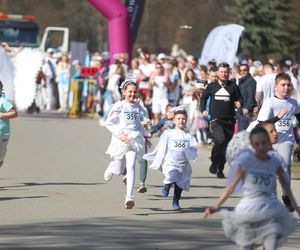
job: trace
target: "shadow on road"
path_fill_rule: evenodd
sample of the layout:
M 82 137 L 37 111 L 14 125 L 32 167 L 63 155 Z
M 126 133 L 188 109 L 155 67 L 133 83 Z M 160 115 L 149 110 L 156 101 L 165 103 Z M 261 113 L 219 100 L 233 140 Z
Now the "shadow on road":
M 204 220 L 200 218 L 197 220 L 184 220 L 173 221 L 163 220 L 157 221 L 125 220 L 118 218 L 96 218 L 87 220 L 77 220 L 37 223 L 0 227 L 1 238 L 0 243 L 0 249 L 71 249 L 75 250 L 84 249 L 166 249 L 232 249 L 238 249 L 231 241 L 225 238 L 221 226 L 220 221 L 214 219 Z M 300 237 L 299 229 L 290 239 L 288 243 L 289 247 L 297 249 L 296 239 Z
M 21 199 L 31 199 L 44 198 L 48 198 L 48 196 L 26 196 L 24 197 L 0 197 L 0 201 L 16 200 Z

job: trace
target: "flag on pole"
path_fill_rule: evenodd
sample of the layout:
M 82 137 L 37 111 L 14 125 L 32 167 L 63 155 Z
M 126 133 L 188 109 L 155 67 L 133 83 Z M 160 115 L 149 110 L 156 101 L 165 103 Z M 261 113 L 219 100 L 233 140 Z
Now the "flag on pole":
M 209 34 L 206 39 L 201 53 L 200 62 L 202 64 L 208 64 L 209 61 L 214 60 L 218 63 L 227 62 L 232 67 L 234 64 L 235 59 L 238 47 L 240 37 L 242 33 L 245 28 L 243 26 L 235 24 L 230 24 L 226 25 L 216 26 Z

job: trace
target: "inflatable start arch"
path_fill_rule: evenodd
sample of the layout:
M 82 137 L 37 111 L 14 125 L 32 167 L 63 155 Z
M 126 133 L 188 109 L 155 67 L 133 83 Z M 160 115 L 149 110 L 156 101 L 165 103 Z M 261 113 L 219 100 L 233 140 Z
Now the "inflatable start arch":
M 109 43 L 110 60 L 112 62 L 114 55 L 126 53 L 130 59 L 131 55 L 131 47 L 130 24 L 130 19 L 128 11 L 126 7 L 118 0 L 88 0 L 102 15 L 106 17 L 108 21 Z

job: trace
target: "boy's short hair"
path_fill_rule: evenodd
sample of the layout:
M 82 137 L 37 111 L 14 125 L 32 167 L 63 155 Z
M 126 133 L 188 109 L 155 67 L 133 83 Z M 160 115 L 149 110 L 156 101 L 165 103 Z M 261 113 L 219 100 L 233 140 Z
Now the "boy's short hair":
M 181 114 L 185 116 L 187 119 L 187 111 L 184 109 L 179 109 L 181 110 L 177 110 L 174 114 L 174 117 L 179 114 Z
M 290 82 L 291 84 L 291 78 L 289 74 L 285 73 L 278 73 L 275 78 L 275 84 L 277 84 L 280 82 L 278 81 L 285 80 L 286 80 Z
M 166 105 L 165 111 L 168 112 L 169 109 L 176 107 L 174 104 L 170 103 Z

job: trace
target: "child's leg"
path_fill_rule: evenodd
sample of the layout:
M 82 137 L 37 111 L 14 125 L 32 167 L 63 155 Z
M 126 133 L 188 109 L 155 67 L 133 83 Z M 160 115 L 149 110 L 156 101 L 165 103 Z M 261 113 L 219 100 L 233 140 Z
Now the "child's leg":
M 278 153 L 283 159 L 287 168 L 289 176 L 291 176 L 291 158 L 293 151 L 293 144 L 286 142 L 279 144 L 277 150 Z
M 277 238 L 278 238 L 276 234 L 271 234 L 273 235 L 269 235 L 266 239 L 265 237 L 263 245 L 264 246 L 264 250 L 273 250 L 277 249 Z
M 147 175 L 148 164 L 147 161 L 142 158 L 141 157 L 138 161 L 138 162 L 140 166 L 140 175 L 139 180 L 141 185 L 145 185 L 145 182 Z M 143 150 L 142 155 L 143 155 L 147 153 L 147 146 L 145 145 L 143 149 L 141 150 Z
M 129 197 L 131 197 L 133 193 L 133 190 L 135 182 L 135 166 L 136 156 L 136 152 L 132 151 L 128 151 L 126 154 L 126 161 L 127 179 L 127 184 L 126 189 L 127 187 L 127 192 L 126 196 Z
M 140 176 L 139 180 L 141 184 L 142 182 L 144 185 L 147 175 L 147 161 L 143 159 L 141 159 L 139 160 L 140 170 Z
M 180 198 L 181 198 L 181 194 L 183 190 L 183 189 L 179 187 L 175 182 L 174 185 L 174 191 L 173 202 L 179 202 Z
M 204 144 L 205 143 L 207 143 L 207 136 L 206 129 L 200 129 L 202 136 Z
M 104 173 L 104 178 L 107 182 L 108 181 L 112 178 L 113 175 L 121 175 L 123 172 L 125 168 L 125 162 L 126 164 L 125 158 L 124 156 L 121 160 L 118 159 L 114 159 L 114 161 L 110 162 L 109 166 L 106 169 Z
M 139 179 L 140 183 L 140 188 L 139 186 L 138 191 L 139 193 L 143 193 L 147 192 L 146 185 L 145 187 L 145 182 L 147 175 L 148 164 L 146 160 L 142 159 L 139 160 L 140 170 L 140 175 Z
M 196 138 L 198 143 L 201 143 L 201 134 L 199 129 L 196 129 Z
M 291 158 L 293 151 L 293 144 L 286 142 L 279 144 L 277 150 L 278 153 L 283 159 L 287 168 L 288 174 L 288 182 L 290 186 L 291 176 Z M 286 207 L 292 212 L 294 211 L 294 209 L 291 205 L 291 203 L 289 198 L 286 194 L 284 189 L 283 192 L 282 199 Z
M 172 202 L 173 207 L 175 210 L 179 210 L 181 209 L 179 205 L 179 201 L 181 197 L 182 190 L 175 182 L 174 185 L 174 189 L 173 204 Z
M 169 184 L 164 184 L 162 191 L 162 196 L 164 197 L 168 197 L 169 193 L 169 191 L 173 183 L 167 183 Z
M 124 157 L 120 160 L 114 159 L 113 164 L 112 162 L 111 172 L 115 175 L 119 175 L 123 174 L 124 168 L 125 170 L 126 162 L 125 157 Z

